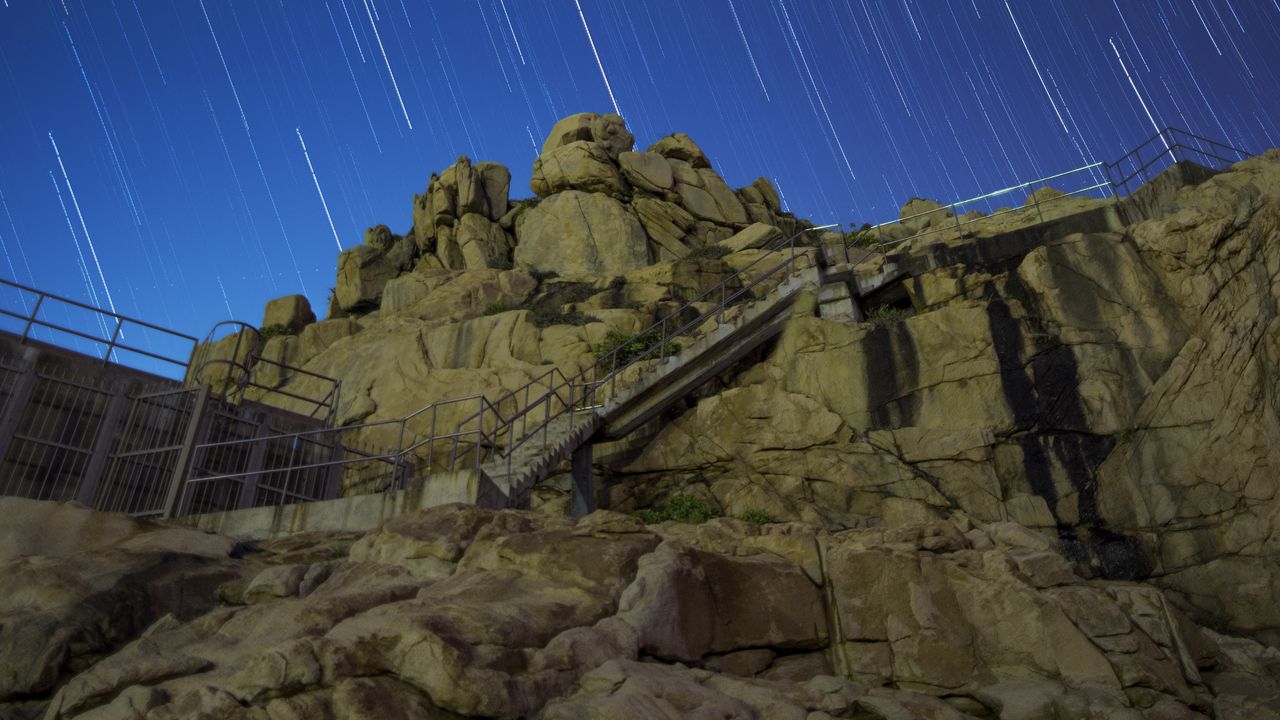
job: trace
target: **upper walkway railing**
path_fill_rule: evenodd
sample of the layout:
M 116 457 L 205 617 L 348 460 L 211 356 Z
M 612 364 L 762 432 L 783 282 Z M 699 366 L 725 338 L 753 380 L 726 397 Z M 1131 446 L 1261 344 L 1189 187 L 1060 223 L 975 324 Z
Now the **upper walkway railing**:
M 23 312 L 0 306 L 0 316 L 10 319 L 10 329 L 24 341 L 39 338 L 40 330 L 52 344 L 75 347 L 82 341 L 88 343 L 91 353 L 105 361 L 128 365 L 148 371 L 158 368 L 161 375 L 183 377 L 198 343 L 197 338 L 147 322 L 5 279 L 0 278 L 0 290 L 15 297 Z M 139 362 L 140 357 L 154 362 Z
M 881 251 L 932 235 L 962 234 L 965 227 L 980 223 L 995 227 L 991 222 L 1000 218 L 1032 224 L 1038 224 L 1055 218 L 1053 211 L 1061 209 L 1061 203 L 1080 198 L 1108 199 L 1130 194 L 1130 185 L 1140 186 L 1171 164 L 1188 161 L 1218 170 L 1236 161 L 1247 159 L 1251 153 L 1175 128 L 1164 128 L 1115 162 L 1094 162 L 1078 167 L 874 225 L 865 225 L 856 232 L 854 240 L 857 244 L 875 247 Z M 1041 192 L 1048 189 L 1056 191 L 1052 193 Z

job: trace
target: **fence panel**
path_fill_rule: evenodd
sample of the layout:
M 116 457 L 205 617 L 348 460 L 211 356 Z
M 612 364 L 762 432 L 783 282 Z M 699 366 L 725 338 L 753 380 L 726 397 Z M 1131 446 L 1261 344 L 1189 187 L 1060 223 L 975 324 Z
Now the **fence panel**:
M 103 511 L 122 512 L 146 516 L 157 516 L 165 513 L 165 501 L 181 452 L 185 433 L 194 416 L 199 388 L 169 388 L 141 392 L 129 398 L 129 407 L 115 437 L 107 470 L 94 500 L 94 507 Z

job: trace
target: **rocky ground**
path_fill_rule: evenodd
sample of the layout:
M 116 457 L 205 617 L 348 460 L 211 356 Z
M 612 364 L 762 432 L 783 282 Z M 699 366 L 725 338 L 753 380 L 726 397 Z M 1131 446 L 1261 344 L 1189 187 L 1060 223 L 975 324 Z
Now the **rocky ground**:
M 254 545 L 68 506 L 6 498 L 0 510 L 9 521 L 0 532 L 0 573 L 16 591 L 0 597 L 0 717 L 109 719 L 322 718 L 797 718 L 929 718 L 1280 718 L 1280 651 L 1195 625 L 1150 584 L 1084 579 L 1044 536 L 1013 523 L 931 523 L 833 532 L 805 523 L 755 524 L 729 519 L 647 526 L 632 517 L 602 510 L 578 521 L 531 511 L 492 511 L 454 504 L 399 517 L 367 535 L 303 535 Z
M 601 506 L 626 514 L 694 497 L 730 519 L 645 527 L 623 514 L 600 513 L 576 524 L 564 518 L 564 477 L 551 477 L 536 493 L 538 513 L 444 509 L 401 519 L 362 538 L 300 538 L 232 549 L 226 539 L 140 529 L 154 548 L 23 543 L 8 562 L 58 600 L 55 613 L 24 594 L 0 618 L 13 673 L 6 697 L 38 713 L 60 687 L 50 715 L 104 717 L 163 717 L 259 711 L 285 717 L 384 715 L 599 717 L 1272 717 L 1280 713 L 1280 504 L 1276 486 L 1280 455 L 1280 151 L 1272 151 L 1163 199 L 1142 222 L 1062 236 L 1012 255 L 989 255 L 982 244 L 1040 221 L 1029 207 L 952 231 L 945 212 L 892 226 L 895 241 L 940 223 L 937 233 L 858 253 L 863 275 L 894 266 L 918 268 L 865 306 L 870 323 L 818 313 L 816 296 L 799 302 L 782 336 L 625 441 L 595 452 Z M 265 355 L 342 380 L 341 423 L 399 418 L 433 400 L 516 389 L 554 365 L 570 376 L 590 364 L 610 333 L 634 333 L 747 266 L 744 284 L 773 263 L 763 247 L 812 226 L 786 212 L 767 179 L 732 191 L 690 137 L 669 135 L 640 153 L 619 117 L 580 114 L 557 123 L 534 168 L 530 200 L 510 201 L 507 169 L 461 157 L 414 198 L 410 231 L 370 228 L 365 243 L 342 254 L 326 320 L 294 297 L 267 306 Z M 1049 218 L 1117 206 L 1113 200 L 1065 199 L 1038 191 Z M 256 380 L 305 395 L 314 381 L 259 365 Z M 86 609 L 100 598 L 138 598 L 123 615 Z M 41 618 L 22 636 L 8 617 Z M 940 206 L 913 199 L 902 217 Z M 187 576 L 193 592 L 158 591 Z M 36 652 L 46 635 L 62 650 Z M 375 428 L 363 440 L 385 448 Z

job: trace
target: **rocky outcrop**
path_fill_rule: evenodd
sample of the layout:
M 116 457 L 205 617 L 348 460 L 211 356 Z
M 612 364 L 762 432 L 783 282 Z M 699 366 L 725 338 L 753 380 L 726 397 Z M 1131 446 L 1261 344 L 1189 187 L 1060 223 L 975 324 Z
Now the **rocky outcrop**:
M 797 314 L 765 362 L 743 371 L 730 389 L 706 398 L 673 422 L 613 478 L 612 500 L 618 508 L 650 506 L 669 493 L 704 487 L 731 514 L 760 506 L 773 515 L 847 527 L 871 522 L 892 525 L 960 512 L 983 522 L 1014 521 L 1055 541 L 1085 576 L 1150 581 L 1197 620 L 1269 643 L 1280 643 L 1280 617 L 1271 612 L 1280 589 L 1274 538 L 1277 501 L 1271 469 L 1280 461 L 1280 415 L 1275 395 L 1280 369 L 1277 272 L 1280 256 L 1272 240 L 1280 223 L 1280 155 L 1274 151 L 1172 196 L 1164 215 L 1109 232 L 1077 233 L 1003 257 L 987 256 L 981 240 L 905 250 L 868 267 L 921 267 L 878 297 L 911 309 L 886 312 L 874 323 L 840 322 Z
M 315 322 L 316 317 L 306 297 L 302 295 L 290 295 L 268 301 L 264 309 L 264 315 L 261 328 L 279 328 L 294 334 L 302 331 L 304 327 Z
M 1280 653 L 1255 643 L 1223 636 L 1190 623 L 1157 589 L 1133 583 L 1086 581 L 1039 535 L 1010 523 L 933 522 L 887 530 L 828 531 L 799 523 L 755 525 L 735 520 L 645 526 L 632 517 L 601 511 L 577 521 L 526 511 L 493 511 L 455 504 L 401 516 L 362 536 L 313 534 L 262 543 L 237 560 L 224 557 L 230 541 L 187 531 L 159 530 L 65 506 L 31 502 L 34 516 L 71 534 L 10 532 L 0 544 L 4 557 L 55 559 L 84 576 L 89 534 L 137 553 L 174 548 L 201 553 L 223 573 L 216 608 L 166 616 L 143 631 L 136 625 L 114 645 L 25 691 L 0 687 L 0 711 L 48 717 L 254 717 L 369 718 L 395 716 L 515 718 L 788 717 L 974 718 L 1000 717 L 1262 718 L 1280 712 L 1273 674 L 1280 669 Z M 66 615 L 49 618 L 43 631 L 61 637 L 78 621 Z M 121 522 L 145 529 L 112 534 Z
M 553 195 L 519 216 L 515 229 L 521 242 L 516 246 L 515 259 L 519 266 L 541 272 L 555 272 L 565 276 L 588 277 L 612 277 L 650 264 L 649 250 L 642 224 L 620 203 L 604 195 L 571 190 Z

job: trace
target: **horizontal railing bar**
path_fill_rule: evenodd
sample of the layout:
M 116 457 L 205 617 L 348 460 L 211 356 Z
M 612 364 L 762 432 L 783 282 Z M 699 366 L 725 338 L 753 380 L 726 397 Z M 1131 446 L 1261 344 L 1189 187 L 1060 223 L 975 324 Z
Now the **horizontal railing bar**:
M 106 310 L 45 291 L 40 290 L 0 277 L 0 284 L 12 286 L 44 297 L 62 302 L 106 316 L 129 322 L 151 329 L 157 330 L 169 335 L 194 342 L 198 342 L 197 338 L 157 325 L 135 318 Z M 20 319 L 29 319 L 25 317 Z
M 37 325 L 79 337 L 105 346 L 109 346 L 116 350 L 122 350 L 135 353 L 180 366 L 186 366 L 186 362 L 177 360 L 134 347 L 118 343 L 112 346 L 110 340 L 59 325 L 36 318 L 18 314 L 0 307 L 0 314 Z

